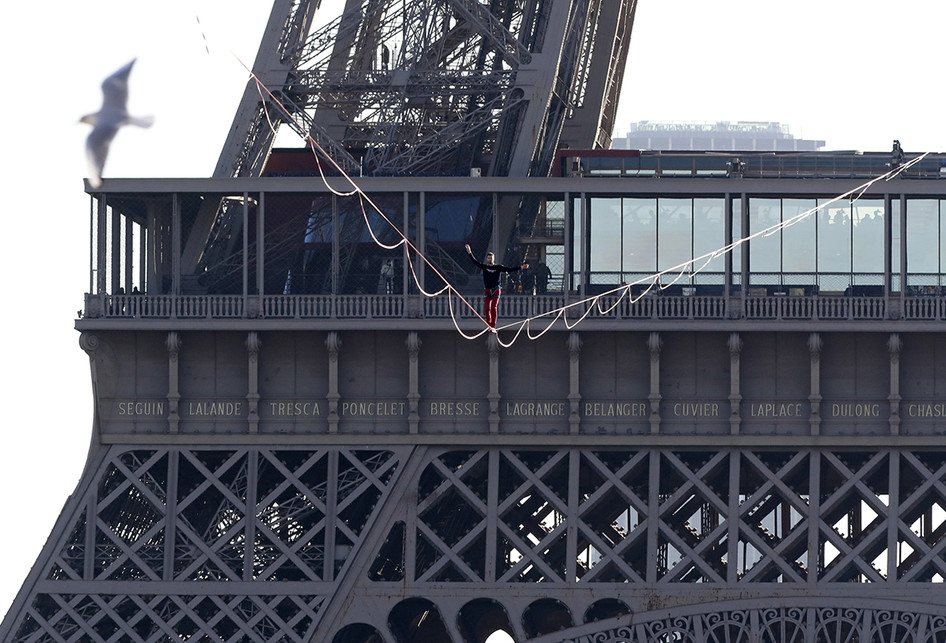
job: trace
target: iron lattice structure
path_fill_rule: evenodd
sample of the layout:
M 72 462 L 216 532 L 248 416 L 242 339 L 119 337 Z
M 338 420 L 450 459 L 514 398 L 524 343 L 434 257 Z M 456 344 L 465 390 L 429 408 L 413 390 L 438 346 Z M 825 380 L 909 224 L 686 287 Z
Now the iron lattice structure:
M 331 155 L 332 163 L 322 160 L 321 172 L 337 174 L 335 165 L 350 176 L 549 176 L 556 149 L 609 149 L 637 0 L 419 0 L 347 0 L 342 15 L 316 29 L 318 0 L 277 0 L 252 72 L 264 89 L 251 82 L 246 89 L 215 171 L 215 177 L 261 176 L 281 125 L 292 128 L 317 156 Z M 186 245 L 182 263 L 185 274 L 203 275 L 232 259 L 228 241 L 240 233 L 240 211 L 222 202 L 208 201 Z M 499 261 L 508 253 L 521 263 L 523 251 L 512 237 L 514 228 L 531 229 L 539 213 L 538 202 L 504 199 L 487 213 L 498 218 Z M 342 271 L 336 282 L 344 282 L 353 258 L 348 251 L 363 232 L 361 219 L 355 216 L 341 225 Z M 329 224 L 330 214 L 318 213 L 292 233 L 299 242 Z
M 68 508 L 37 569 L 30 602 L 3 636 L 8 642 L 87 641 L 480 641 L 500 627 L 522 641 L 603 641 L 938 642 L 946 639 L 943 608 L 925 600 L 922 584 L 946 575 L 942 524 L 931 522 L 932 511 L 946 503 L 946 452 L 850 450 L 535 448 L 219 448 L 175 447 L 105 448 Z
M 311 136 L 349 172 L 396 176 L 425 175 L 467 176 L 474 167 L 491 176 L 548 176 L 555 150 L 562 146 L 578 149 L 609 149 L 636 3 L 632 0 L 609 2 L 602 0 L 440 0 L 347 0 L 342 15 L 316 29 L 317 0 L 277 0 L 253 71 L 272 93 L 263 104 L 257 86 L 248 86 L 214 176 L 260 176 L 279 124 L 288 123 L 304 137 Z M 272 128 L 266 114 L 276 119 Z

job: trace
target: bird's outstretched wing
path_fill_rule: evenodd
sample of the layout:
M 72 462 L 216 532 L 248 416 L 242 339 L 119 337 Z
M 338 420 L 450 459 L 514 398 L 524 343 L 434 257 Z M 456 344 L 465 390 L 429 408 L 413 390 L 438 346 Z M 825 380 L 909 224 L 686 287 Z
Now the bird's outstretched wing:
M 108 108 L 119 109 L 123 112 L 127 110 L 128 92 L 128 80 L 132 67 L 137 59 L 132 59 L 131 61 L 105 79 L 101 86 L 103 94 L 103 109 Z
M 130 116 L 127 111 L 128 89 L 128 78 L 136 59 L 133 59 L 104 80 L 101 86 L 103 94 L 103 104 L 98 112 L 84 116 L 81 121 L 94 126 L 86 141 L 86 152 L 89 168 L 89 183 L 94 189 L 100 185 L 102 172 L 111 142 L 122 125 L 131 124 L 148 128 L 152 123 L 151 117 L 138 118 Z

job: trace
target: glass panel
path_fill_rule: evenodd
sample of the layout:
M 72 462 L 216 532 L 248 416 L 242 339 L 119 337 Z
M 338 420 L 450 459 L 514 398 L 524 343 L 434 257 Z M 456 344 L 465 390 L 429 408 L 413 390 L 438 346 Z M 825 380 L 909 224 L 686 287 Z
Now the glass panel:
M 657 244 L 658 258 L 658 270 L 662 271 L 676 267 L 692 258 L 692 199 L 660 199 L 658 203 L 658 240 Z M 676 275 L 669 275 L 671 278 Z
M 696 278 L 698 283 L 705 283 L 722 284 L 725 267 L 725 257 L 721 255 L 714 258 L 707 263 L 711 254 L 726 245 L 725 239 L 724 210 L 725 203 L 723 199 L 693 199 L 693 250 L 694 258 L 706 257 L 702 260 L 697 260 L 692 269 L 702 271 Z
M 656 272 L 657 234 L 657 225 L 656 214 L 657 204 L 656 199 L 623 199 L 623 212 L 624 223 L 623 236 L 623 272 L 642 272 L 650 274 Z
M 590 198 L 591 241 L 590 268 L 592 272 L 621 272 L 621 227 L 622 223 L 621 214 L 621 200 L 617 198 Z
M 906 221 L 907 225 L 907 263 L 908 275 L 929 275 L 928 279 L 918 280 L 910 278 L 909 283 L 915 285 L 936 285 L 935 273 L 939 273 L 939 256 L 938 201 L 930 199 L 910 199 L 907 203 Z
M 781 272 L 780 244 L 781 232 L 767 235 L 763 234 L 753 238 L 750 242 L 750 259 L 749 268 L 753 274 L 768 272 L 773 273 Z M 780 201 L 776 199 L 755 198 L 750 200 L 749 209 L 749 235 L 755 235 L 780 223 Z
M 815 255 L 816 249 L 816 216 L 813 212 L 817 204 L 815 199 L 784 199 L 782 203 L 782 221 L 790 224 L 782 231 L 783 239 L 783 270 L 787 273 L 809 273 L 814 274 L 816 269 Z
M 863 199 L 854 202 L 852 209 L 853 239 L 852 265 L 854 273 L 884 273 L 884 213 L 882 200 Z
M 851 262 L 851 230 L 849 206 L 846 202 L 840 204 L 834 203 L 820 210 L 818 220 L 818 270 L 820 274 L 833 273 L 850 273 Z M 832 285 L 832 290 L 837 286 Z

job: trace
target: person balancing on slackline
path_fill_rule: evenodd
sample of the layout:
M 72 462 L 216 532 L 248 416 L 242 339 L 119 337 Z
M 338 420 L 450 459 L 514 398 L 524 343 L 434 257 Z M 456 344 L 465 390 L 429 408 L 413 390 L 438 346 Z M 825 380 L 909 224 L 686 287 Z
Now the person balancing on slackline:
M 465 244 L 465 248 L 472 262 L 482 271 L 484 287 L 484 304 L 486 320 L 491 329 L 495 329 L 497 320 L 498 302 L 501 292 L 499 284 L 501 273 L 509 273 L 530 268 L 528 264 L 524 264 L 518 267 L 508 267 L 494 263 L 494 252 L 488 252 L 485 256 L 485 263 L 481 263 L 474 258 L 469 244 Z

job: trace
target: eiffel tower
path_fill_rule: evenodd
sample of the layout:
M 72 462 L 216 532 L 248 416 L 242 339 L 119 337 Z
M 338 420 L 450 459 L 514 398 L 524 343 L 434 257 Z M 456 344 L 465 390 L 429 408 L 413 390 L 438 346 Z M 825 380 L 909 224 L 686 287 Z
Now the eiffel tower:
M 929 158 L 810 223 L 818 240 L 847 229 L 850 248 L 865 243 L 881 258 L 867 269 L 792 271 L 750 243 L 648 296 L 623 297 L 611 286 L 638 278 L 637 250 L 677 248 L 682 222 L 689 227 L 689 249 L 723 247 L 767 218 L 849 189 L 890 166 L 881 155 L 616 155 L 608 151 L 635 9 L 635 0 L 348 0 L 339 18 L 321 21 L 318 0 L 276 0 L 249 83 L 212 179 L 107 179 L 92 195 L 93 279 L 77 329 L 90 360 L 95 406 L 92 446 L 83 475 L 0 629 L 3 643 L 194 641 L 328 643 L 483 642 L 498 631 L 531 643 L 946 642 L 946 455 L 941 353 L 946 308 L 930 274 L 910 271 L 904 250 L 930 236 L 913 227 L 946 203 L 945 157 Z M 563 319 L 534 322 L 509 344 L 515 326 L 485 335 L 466 243 L 510 265 L 542 262 L 551 270 L 506 283 L 501 313 L 511 321 L 574 305 Z M 311 144 L 309 150 L 273 149 L 276 130 L 286 125 Z M 610 219 L 636 234 L 595 232 Z M 447 280 L 465 297 L 431 296 Z M 351 175 L 371 201 L 349 193 Z

